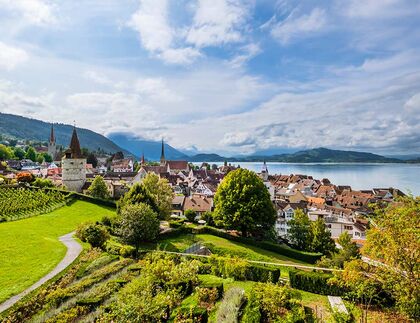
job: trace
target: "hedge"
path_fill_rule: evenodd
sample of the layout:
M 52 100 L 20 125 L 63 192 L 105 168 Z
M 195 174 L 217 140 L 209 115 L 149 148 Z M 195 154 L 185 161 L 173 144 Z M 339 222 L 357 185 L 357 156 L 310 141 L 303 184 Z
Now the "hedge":
M 339 296 L 343 295 L 345 291 L 341 288 L 336 285 L 332 285 L 328 284 L 328 280 L 334 275 L 324 273 L 316 272 L 312 272 L 297 270 L 290 270 L 289 275 L 290 283 L 291 287 L 301 290 L 323 295 Z
M 289 247 L 274 243 L 266 241 L 257 241 L 253 239 L 249 238 L 234 236 L 224 231 L 208 226 L 204 226 L 206 227 L 196 228 L 194 233 L 201 234 L 205 234 L 205 233 L 213 235 L 233 241 L 257 247 L 283 255 L 291 258 L 303 261 L 309 263 L 313 264 L 317 261 L 322 257 L 322 253 L 312 253 L 300 251 Z
M 194 306 L 181 306 L 174 311 L 175 321 L 176 322 L 186 322 L 207 323 L 208 321 L 208 314 L 207 309 L 200 307 Z
M 223 282 L 211 282 L 207 283 L 203 283 L 198 286 L 199 288 L 203 288 L 210 289 L 215 288 L 217 291 L 217 299 L 219 299 L 223 297 L 224 291 L 224 287 Z

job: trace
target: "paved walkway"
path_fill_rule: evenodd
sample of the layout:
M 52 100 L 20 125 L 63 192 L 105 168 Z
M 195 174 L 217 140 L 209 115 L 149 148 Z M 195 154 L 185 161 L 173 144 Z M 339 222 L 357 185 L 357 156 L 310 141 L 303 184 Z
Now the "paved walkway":
M 72 232 L 67 234 L 60 237 L 59 239 L 67 248 L 67 252 L 65 256 L 57 266 L 50 272 L 34 284 L 19 294 L 12 297 L 0 305 L 0 313 L 6 310 L 12 306 L 28 294 L 42 285 L 46 282 L 54 277 L 66 268 L 78 257 L 82 250 L 82 247 L 73 237 L 74 232 Z
M 333 310 L 334 311 L 336 311 L 340 313 L 348 314 L 348 312 L 344 303 L 341 297 L 333 296 L 328 296 L 328 299 Z

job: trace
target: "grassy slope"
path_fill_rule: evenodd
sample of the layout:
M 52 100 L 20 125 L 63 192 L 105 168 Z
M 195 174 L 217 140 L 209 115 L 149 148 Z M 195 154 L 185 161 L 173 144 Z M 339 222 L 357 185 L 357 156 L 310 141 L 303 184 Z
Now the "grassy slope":
M 89 220 L 97 220 L 101 218 L 105 215 L 111 215 L 115 211 L 86 202 L 81 201 L 77 201 L 70 206 L 66 206 L 47 214 L 36 217 L 21 220 L 13 222 L 0 223 L 0 303 L 11 296 L 20 292 L 34 283 L 54 268 L 64 256 L 66 252 L 65 246 L 58 241 L 58 237 L 74 230 L 79 223 Z

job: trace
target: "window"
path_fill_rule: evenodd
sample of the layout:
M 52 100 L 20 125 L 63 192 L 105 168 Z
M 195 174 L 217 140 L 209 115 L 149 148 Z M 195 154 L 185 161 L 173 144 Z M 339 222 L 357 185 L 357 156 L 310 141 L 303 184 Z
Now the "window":
M 331 224 L 327 224 L 326 227 L 330 229 L 331 229 Z
M 353 230 L 353 227 L 348 225 L 344 225 L 344 229 L 349 231 Z

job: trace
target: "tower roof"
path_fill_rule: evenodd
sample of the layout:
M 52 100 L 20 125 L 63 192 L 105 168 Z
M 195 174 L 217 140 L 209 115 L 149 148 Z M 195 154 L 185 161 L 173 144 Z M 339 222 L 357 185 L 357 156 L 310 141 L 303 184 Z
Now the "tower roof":
M 71 140 L 70 145 L 71 154 L 72 158 L 81 158 L 82 156 L 80 145 L 76 129 L 74 126 Z
M 162 137 L 161 151 L 161 155 L 160 159 L 161 163 L 165 161 L 165 157 L 164 146 L 164 142 Z
M 51 123 L 51 129 L 50 138 L 49 142 L 50 140 L 50 143 L 55 142 L 55 137 L 53 125 Z

